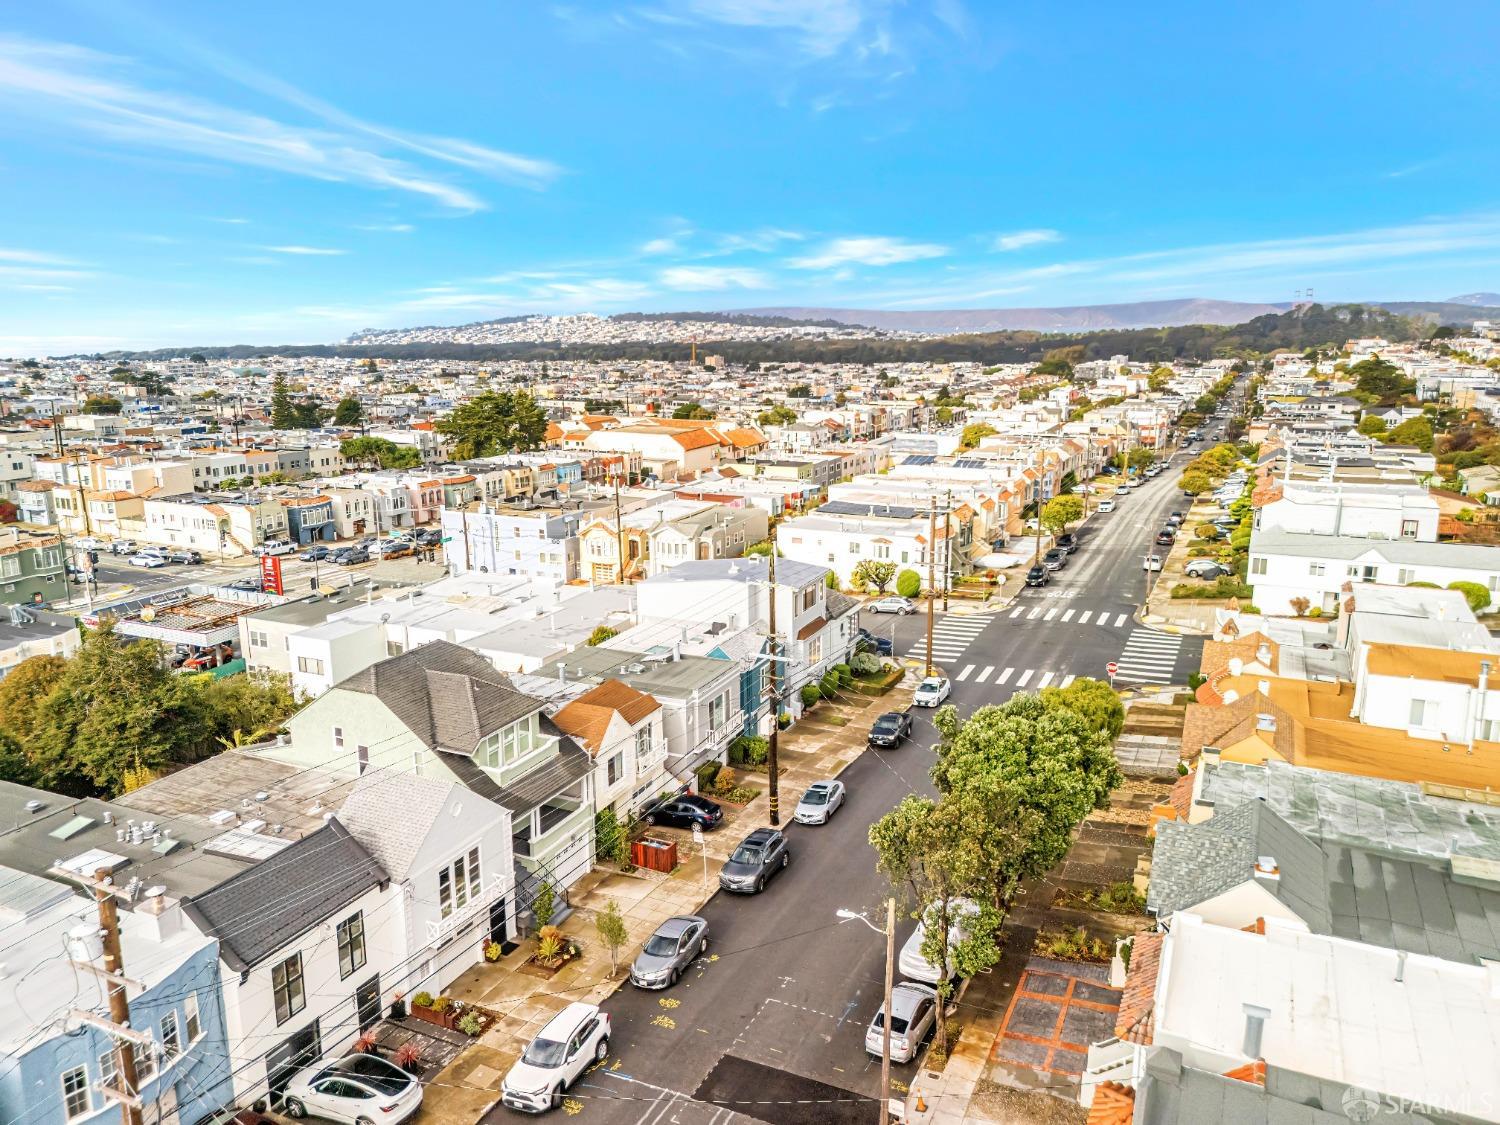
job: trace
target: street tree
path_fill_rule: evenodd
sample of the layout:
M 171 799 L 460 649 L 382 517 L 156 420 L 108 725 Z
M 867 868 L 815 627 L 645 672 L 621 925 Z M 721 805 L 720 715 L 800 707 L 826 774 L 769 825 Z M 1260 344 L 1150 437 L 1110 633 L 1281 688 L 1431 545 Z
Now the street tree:
M 600 938 L 609 950 L 611 959 L 611 976 L 618 971 L 618 951 L 627 943 L 629 936 L 627 928 L 617 903 L 611 898 L 603 910 L 596 913 L 595 926 Z
M 1138 471 L 1148 468 L 1156 462 L 1156 455 L 1153 450 L 1142 447 L 1131 450 L 1128 457 L 1128 466 Z
M 783 426 L 793 424 L 797 419 L 797 413 L 783 404 L 777 404 L 758 414 L 756 418 L 757 424 L 763 426 L 779 425 Z
M 481 394 L 457 407 L 452 413 L 436 424 L 437 431 L 454 441 L 453 453 L 457 460 L 537 449 L 546 438 L 547 416 L 530 394 L 524 391 L 500 391 Z
M 884 594 L 887 586 L 896 575 L 897 568 L 895 563 L 882 560 L 864 559 L 854 567 L 852 573 L 854 584 L 858 587 L 873 588 L 878 594 Z
M 67 660 L 57 655 L 37 655 L 21 661 L 0 682 L 0 730 L 24 744 L 31 738 L 40 703 L 55 688 L 67 667 Z
M 1185 473 L 1181 480 L 1180 485 L 1184 494 L 1195 497 L 1209 490 L 1212 482 L 1204 472 L 1194 471 Z
M 339 401 L 334 411 L 332 420 L 335 425 L 342 427 L 352 427 L 360 425 L 365 421 L 365 414 L 363 406 L 357 397 L 349 396 Z
M 1079 677 L 1066 687 L 1046 687 L 1040 693 L 1043 705 L 1048 709 L 1069 708 L 1076 711 L 1091 723 L 1095 729 L 1106 731 L 1111 740 L 1118 737 L 1123 727 L 1125 712 L 1118 693 L 1104 681 L 1088 677 Z
M 375 468 L 398 469 L 419 467 L 421 463 L 420 451 L 416 447 L 399 444 L 388 439 L 371 436 L 348 438 L 340 444 L 340 452 L 346 461 Z
M 986 422 L 975 422 L 965 426 L 961 433 L 960 442 L 960 448 L 966 450 L 976 448 L 984 437 L 994 435 L 997 431 L 993 426 Z
M 1083 515 L 1083 502 L 1079 496 L 1063 494 L 1052 498 L 1043 506 L 1040 518 L 1043 528 L 1051 534 L 1060 534 L 1065 531 L 1069 525 L 1081 519 Z

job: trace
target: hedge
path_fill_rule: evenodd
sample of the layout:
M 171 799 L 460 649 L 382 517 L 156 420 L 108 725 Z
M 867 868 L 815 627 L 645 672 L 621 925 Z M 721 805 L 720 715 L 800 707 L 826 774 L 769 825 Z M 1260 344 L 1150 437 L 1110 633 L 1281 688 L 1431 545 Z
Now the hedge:
M 899 596 L 910 598 L 916 597 L 921 592 L 921 577 L 915 570 L 905 569 L 898 574 L 896 581 L 896 591 Z

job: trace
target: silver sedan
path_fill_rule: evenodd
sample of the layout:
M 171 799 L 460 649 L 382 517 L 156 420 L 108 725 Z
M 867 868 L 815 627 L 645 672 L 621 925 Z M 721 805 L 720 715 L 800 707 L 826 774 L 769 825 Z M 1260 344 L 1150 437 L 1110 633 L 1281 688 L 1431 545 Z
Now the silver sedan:
M 631 982 L 638 987 L 649 989 L 662 989 L 674 985 L 692 961 L 706 952 L 708 945 L 708 924 L 703 918 L 696 916 L 674 916 L 664 921 L 647 941 L 632 965 L 630 976 Z
M 808 824 L 825 824 L 842 805 L 846 796 L 846 788 L 841 781 L 829 780 L 812 783 L 797 804 L 794 814 L 794 820 L 799 823 Z

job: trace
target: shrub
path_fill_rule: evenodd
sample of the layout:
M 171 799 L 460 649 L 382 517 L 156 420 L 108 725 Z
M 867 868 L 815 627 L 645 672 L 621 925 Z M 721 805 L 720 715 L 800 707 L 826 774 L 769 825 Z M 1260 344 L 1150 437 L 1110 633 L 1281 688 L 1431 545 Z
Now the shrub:
M 903 569 L 898 575 L 896 581 L 896 591 L 898 595 L 908 598 L 914 598 L 920 593 L 922 586 L 920 575 L 916 571 L 909 569 Z
M 503 949 L 499 942 L 487 942 L 484 948 L 484 954 L 486 961 L 493 963 L 498 962 L 503 954 Z
M 851 666 L 848 664 L 841 663 L 834 666 L 833 670 L 841 687 L 846 687 L 851 684 L 853 675 Z
M 1091 897 L 1096 908 L 1107 913 L 1126 914 L 1140 914 L 1145 912 L 1145 899 L 1135 888 L 1132 882 L 1116 882 L 1094 893 Z
M 1313 607 L 1307 611 L 1307 616 L 1310 618 L 1322 618 L 1324 610 L 1320 607 Z
M 869 676 L 878 674 L 881 664 L 880 660 L 875 654 L 867 652 L 858 652 L 851 658 L 850 667 L 854 675 Z
M 1289 605 L 1296 616 L 1300 617 L 1306 615 L 1311 605 L 1310 599 L 1304 596 L 1300 596 L 1289 599 Z
M 605 625 L 599 625 L 592 631 L 585 644 L 590 647 L 599 645 L 617 635 L 617 630 Z
M 778 714 L 778 727 L 783 730 L 787 729 L 791 724 L 792 720 L 792 716 L 790 712 L 783 710 Z
M 731 743 L 729 749 L 729 760 L 735 764 L 757 766 L 763 764 L 769 756 L 769 744 L 767 739 L 759 736 L 739 735 Z
M 811 708 L 822 696 L 818 686 L 810 683 L 802 686 L 799 693 L 804 708 Z
M 1233 576 L 1222 576 L 1211 585 L 1187 583 L 1178 583 L 1171 588 L 1170 595 L 1172 599 L 1227 599 L 1231 597 L 1246 598 L 1251 597 L 1252 589 Z
M 541 884 L 531 904 L 531 909 L 540 930 L 546 930 L 555 912 L 555 899 L 553 889 L 550 883 L 544 880 Z
M 430 1008 L 435 1013 L 442 1013 L 446 1011 L 451 1007 L 453 1002 L 451 998 L 447 996 L 438 996 L 431 1001 Z
M 627 826 L 621 822 L 613 809 L 605 807 L 596 814 L 596 854 L 600 857 L 621 864 L 626 863 L 629 857 L 629 837 Z
M 1195 691 L 1200 686 L 1208 680 L 1207 676 L 1201 673 L 1191 673 L 1187 681 L 1189 689 Z
M 1034 952 L 1058 960 L 1085 962 L 1105 962 L 1111 958 L 1111 947 L 1101 939 L 1089 936 L 1083 926 L 1069 932 L 1039 932 L 1035 940 Z
M 721 795 L 729 793 L 736 787 L 738 779 L 734 770 L 724 766 L 717 773 L 714 784 L 714 792 Z
M 820 689 L 822 697 L 831 701 L 836 699 L 839 693 L 839 678 L 836 672 L 830 670 L 824 674 L 820 682 Z
M 722 766 L 719 761 L 710 761 L 698 767 L 696 771 L 697 787 L 700 792 L 705 792 L 712 789 Z
M 1179 777 L 1186 776 L 1191 770 L 1185 761 L 1178 761 L 1176 768 L 1176 772 Z
M 1408 587 L 1415 588 L 1429 588 L 1436 589 L 1440 588 L 1437 583 L 1426 581 L 1414 581 L 1404 584 Z
M 467 1011 L 456 1023 L 457 1030 L 471 1037 L 478 1037 L 483 1030 L 483 1021 L 477 1012 Z
M 1447 589 L 1462 592 L 1471 610 L 1477 614 L 1487 608 L 1491 602 L 1491 596 L 1489 591 L 1485 586 L 1478 583 L 1466 581 L 1456 581 L 1449 584 Z
M 1209 523 L 1201 523 L 1195 526 L 1194 531 L 1195 535 L 1201 538 L 1216 539 L 1220 537 L 1220 532 L 1216 525 Z
M 560 934 L 554 934 L 539 935 L 535 957 L 538 963 L 545 965 L 554 964 L 560 960 L 564 947 L 564 942 Z
M 412 1003 L 413 1007 L 430 1008 L 433 1006 L 434 998 L 429 992 L 421 991 L 413 996 Z

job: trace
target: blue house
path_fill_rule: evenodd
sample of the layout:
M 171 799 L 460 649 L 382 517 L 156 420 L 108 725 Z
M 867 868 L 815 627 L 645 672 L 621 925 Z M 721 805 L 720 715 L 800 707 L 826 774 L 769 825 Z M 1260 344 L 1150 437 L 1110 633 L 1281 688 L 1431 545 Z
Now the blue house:
M 73 1013 L 90 1013 L 108 1019 L 109 1007 L 103 980 L 72 965 L 72 960 L 97 962 L 99 950 L 95 903 L 78 885 L 0 865 L 0 913 L 7 918 L 8 943 L 0 986 L 0 1010 L 6 1013 L 0 1037 L 0 1118 L 30 1125 L 75 1125 L 119 1120 L 120 1103 L 103 1092 L 121 1086 L 113 1037 Z M 192 1122 L 230 1102 L 233 1095 L 219 982 L 218 943 L 186 923 L 177 904 L 163 899 L 159 911 L 147 899 L 140 909 L 119 910 L 122 952 L 128 976 L 146 987 L 128 989 L 132 1028 L 150 1034 L 152 1044 L 132 1046 L 146 1120 Z M 79 857 L 108 866 L 107 853 L 96 850 Z M 79 819 L 71 817 L 47 833 L 58 841 L 57 833 Z
M 302 545 L 336 538 L 336 526 L 334 518 L 332 498 L 324 495 L 304 497 L 283 498 L 279 501 L 286 509 L 288 520 L 288 535 L 292 542 Z

